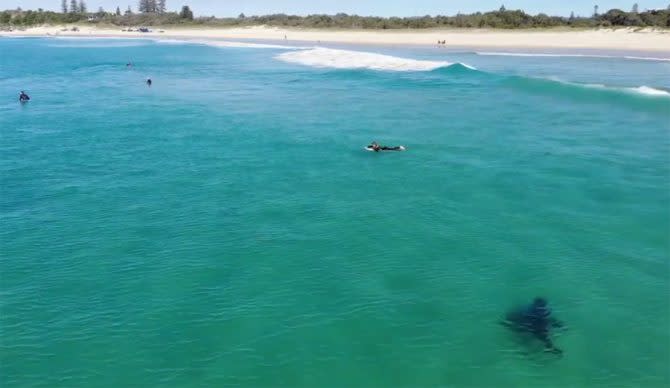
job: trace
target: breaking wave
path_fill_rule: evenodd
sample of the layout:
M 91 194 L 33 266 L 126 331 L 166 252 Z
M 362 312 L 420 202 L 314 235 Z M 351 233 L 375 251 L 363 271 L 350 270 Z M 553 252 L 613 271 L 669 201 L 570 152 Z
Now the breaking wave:
M 457 64 L 452 62 L 442 61 L 434 61 L 410 59 L 374 53 L 317 47 L 298 51 L 287 52 L 277 55 L 276 59 L 286 62 L 291 63 L 320 68 L 349 69 L 365 69 L 383 71 L 431 71 L 440 68 L 447 67 Z M 474 70 L 473 67 L 463 64 L 462 65 Z
M 669 92 L 665 90 L 657 89 L 646 86 L 639 86 L 641 87 L 633 88 L 626 88 L 629 90 L 640 94 L 654 96 L 659 96 L 670 97 L 670 92 Z
M 547 78 L 543 79 L 539 79 L 564 85 L 588 89 L 593 89 L 606 92 L 621 92 L 629 94 L 635 94 L 644 96 L 663 97 L 670 97 L 670 92 L 666 90 L 647 86 L 631 87 L 615 86 L 600 84 L 578 83 L 566 81 L 556 78 Z
M 88 40 L 88 43 L 80 43 L 77 47 L 91 47 L 98 44 L 102 47 L 118 47 L 139 45 L 152 40 L 160 44 L 173 44 L 180 45 L 193 44 L 224 48 L 240 48 L 285 50 L 274 57 L 284 62 L 317 68 L 327 68 L 341 70 L 368 70 L 392 72 L 423 72 L 444 71 L 443 75 L 455 76 L 460 73 L 467 77 L 475 76 L 490 77 L 492 82 L 498 82 L 509 87 L 535 93 L 559 94 L 579 98 L 597 99 L 613 97 L 637 96 L 644 97 L 648 100 L 657 100 L 659 104 L 665 105 L 670 95 L 670 91 L 645 85 L 633 87 L 578 83 L 552 78 L 540 78 L 524 76 L 512 76 L 479 71 L 473 67 L 463 63 L 443 61 L 411 59 L 370 52 L 306 46 L 297 46 L 218 40 L 136 39 L 117 40 L 117 42 L 93 42 L 102 38 L 66 37 L 59 37 L 63 42 L 60 47 L 65 47 L 65 41 Z M 476 55 L 546 57 L 570 57 L 623 58 L 614 56 L 577 54 L 557 54 L 498 52 L 477 52 Z M 628 59 L 658 61 L 670 61 L 670 58 L 632 57 L 624 57 Z
M 498 76 L 491 74 L 493 83 L 497 83 L 506 88 L 517 90 L 533 95 L 541 95 L 570 100 L 576 103 L 599 103 L 621 105 L 638 109 L 652 111 L 665 114 L 670 110 L 670 91 L 646 86 L 631 87 L 569 82 L 555 79 L 520 76 Z

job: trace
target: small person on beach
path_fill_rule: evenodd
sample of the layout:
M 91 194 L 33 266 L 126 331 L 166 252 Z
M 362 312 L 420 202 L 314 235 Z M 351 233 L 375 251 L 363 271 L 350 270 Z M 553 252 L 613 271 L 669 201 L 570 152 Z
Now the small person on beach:
M 30 100 L 30 97 L 24 92 L 26 91 L 21 91 L 19 97 L 19 101 L 22 102 L 26 102 Z

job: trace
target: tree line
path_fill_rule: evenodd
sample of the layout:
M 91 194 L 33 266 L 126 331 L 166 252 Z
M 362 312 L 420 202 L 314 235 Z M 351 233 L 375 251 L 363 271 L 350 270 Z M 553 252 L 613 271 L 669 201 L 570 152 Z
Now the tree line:
M 138 11 L 141 13 L 153 13 L 162 14 L 166 12 L 166 0 L 140 0 L 139 2 Z
M 133 12 L 130 5 L 123 14 L 118 6 L 114 12 L 107 12 L 101 8 L 96 12 L 88 12 L 84 0 L 70 0 L 68 8 L 68 0 L 62 0 L 60 13 L 41 10 L 33 11 L 12 10 L 0 12 L 0 25 L 29 26 L 43 24 L 60 24 L 77 22 L 85 19 L 90 22 L 123 26 L 149 25 L 156 26 L 180 24 L 208 25 L 226 27 L 238 27 L 264 25 L 276 27 L 364 29 L 415 29 L 438 28 L 479 28 L 512 29 L 562 27 L 586 28 L 609 27 L 651 27 L 670 28 L 670 4 L 667 9 L 639 11 L 635 3 L 628 12 L 618 9 L 613 9 L 601 14 L 596 4 L 593 14 L 588 17 L 575 16 L 573 12 L 569 17 L 550 16 L 545 14 L 530 15 L 521 10 L 508 10 L 503 6 L 496 11 L 448 16 L 396 17 L 366 17 L 341 13 L 334 15 L 317 15 L 301 16 L 281 14 L 248 17 L 242 14 L 235 18 L 195 17 L 189 6 L 183 6 L 180 12 L 167 12 L 165 0 L 140 0 L 137 7 L 138 13 Z
M 77 4 L 77 0 L 71 0 L 68 9 L 68 4 L 67 0 L 62 0 L 61 5 L 62 14 L 87 14 L 87 7 L 85 1 L 81 0 Z
M 20 8 L 0 12 L 0 26 L 31 26 L 49 24 L 56 24 L 77 23 L 85 20 L 90 23 L 99 23 L 123 26 L 150 25 L 166 25 L 193 22 L 194 15 L 189 6 L 183 6 L 180 12 L 167 12 L 166 0 L 139 0 L 137 7 L 137 14 L 129 5 L 123 13 L 118 5 L 114 11 L 108 12 L 101 7 L 95 12 L 88 12 L 85 0 L 61 0 L 61 12 L 46 11 L 40 8 L 36 11 L 30 10 L 25 11 Z

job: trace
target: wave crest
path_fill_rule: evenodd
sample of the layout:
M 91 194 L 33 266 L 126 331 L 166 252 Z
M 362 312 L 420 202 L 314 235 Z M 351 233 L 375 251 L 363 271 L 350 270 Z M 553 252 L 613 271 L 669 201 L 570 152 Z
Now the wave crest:
M 282 53 L 275 58 L 285 62 L 320 68 L 351 69 L 364 69 L 384 71 L 431 71 L 440 68 L 454 65 L 454 63 L 443 61 L 433 61 L 409 59 L 374 53 L 315 47 L 311 49 Z
M 633 91 L 640 94 L 655 96 L 659 96 L 670 97 L 670 92 L 669 92 L 665 90 L 656 89 L 651 87 L 645 86 L 641 86 L 636 88 L 631 88 L 629 89 Z
M 638 87 L 626 87 L 612 86 L 600 84 L 587 84 L 568 82 L 558 79 L 549 79 L 552 81 L 558 82 L 563 84 L 591 89 L 598 89 L 603 91 L 631 93 L 641 95 L 657 97 L 670 97 L 670 92 L 662 89 L 659 89 L 643 85 Z

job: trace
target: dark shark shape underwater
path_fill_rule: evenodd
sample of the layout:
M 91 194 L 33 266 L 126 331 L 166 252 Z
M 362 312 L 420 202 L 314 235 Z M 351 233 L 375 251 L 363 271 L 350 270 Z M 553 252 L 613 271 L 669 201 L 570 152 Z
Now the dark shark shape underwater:
M 543 298 L 539 297 L 534 300 L 532 304 L 520 307 L 510 311 L 506 314 L 505 319 L 502 323 L 505 326 L 516 332 L 527 333 L 538 339 L 544 343 L 546 351 L 562 355 L 562 351 L 554 345 L 550 337 L 552 328 L 556 328 L 564 326 L 561 322 L 551 316 L 551 310 L 547 305 L 547 301 Z

